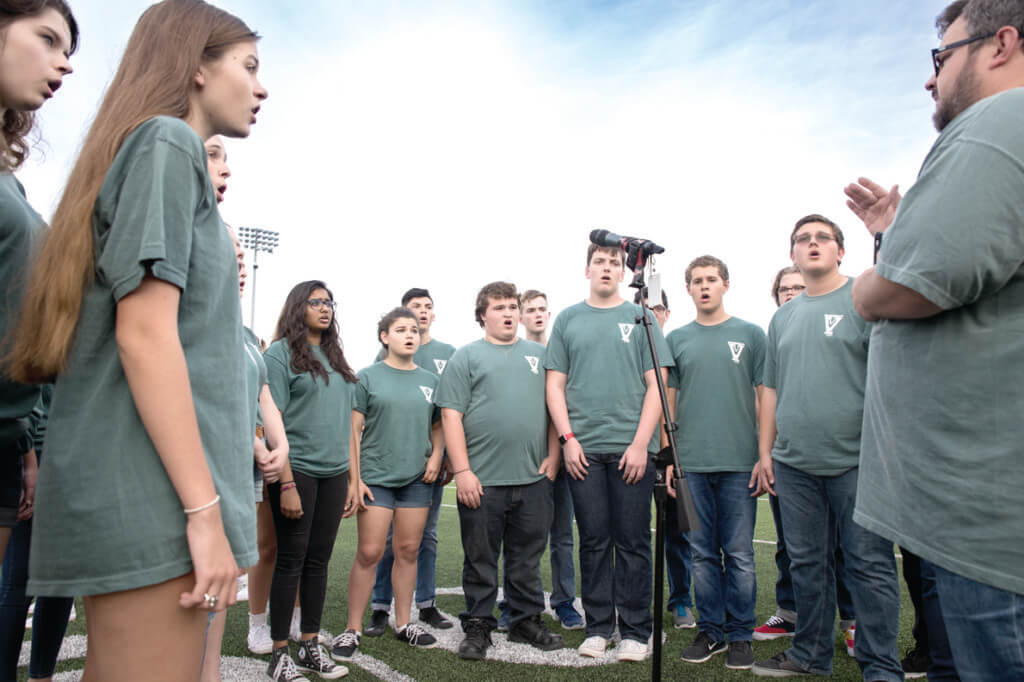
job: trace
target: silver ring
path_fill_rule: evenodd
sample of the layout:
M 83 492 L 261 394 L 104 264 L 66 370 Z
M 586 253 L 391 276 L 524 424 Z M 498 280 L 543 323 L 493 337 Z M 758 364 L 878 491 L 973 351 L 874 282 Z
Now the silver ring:
M 218 599 L 217 595 L 211 595 L 204 592 L 204 597 L 206 606 L 211 609 L 215 609 Z

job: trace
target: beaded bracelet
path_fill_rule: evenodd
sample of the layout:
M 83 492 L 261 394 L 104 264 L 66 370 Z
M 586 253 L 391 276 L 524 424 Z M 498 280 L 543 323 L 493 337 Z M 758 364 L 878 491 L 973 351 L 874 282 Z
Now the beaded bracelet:
M 296 488 L 296 484 L 293 482 L 290 482 L 282 484 L 280 490 L 282 493 L 290 489 Z

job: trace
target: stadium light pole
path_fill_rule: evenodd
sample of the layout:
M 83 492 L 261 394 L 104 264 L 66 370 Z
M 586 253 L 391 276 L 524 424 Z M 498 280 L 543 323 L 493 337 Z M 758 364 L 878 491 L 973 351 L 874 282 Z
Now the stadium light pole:
M 259 252 L 273 253 L 274 249 L 279 246 L 279 232 L 260 228 L 241 226 L 238 230 L 238 236 L 244 249 L 253 249 L 252 274 L 250 328 L 255 331 L 256 278 L 258 266 L 257 260 Z

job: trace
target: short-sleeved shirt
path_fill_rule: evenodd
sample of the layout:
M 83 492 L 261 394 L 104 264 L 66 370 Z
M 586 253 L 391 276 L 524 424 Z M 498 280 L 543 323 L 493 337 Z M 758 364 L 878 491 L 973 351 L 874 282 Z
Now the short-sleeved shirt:
M 365 415 L 364 428 L 360 443 L 360 478 L 368 485 L 396 488 L 408 485 L 422 476 L 425 469 L 425 461 L 432 451 L 430 438 L 432 423 L 440 417 L 434 404 L 434 396 L 438 382 L 437 376 L 423 368 L 400 370 L 380 361 L 358 372 L 359 382 L 355 388 L 353 409 Z
M 245 372 L 237 269 L 232 242 L 220 219 L 201 139 L 181 119 L 158 117 L 143 123 L 124 140 L 101 186 L 93 214 L 95 280 L 86 290 L 66 372 L 56 382 L 46 438 L 46 455 L 41 465 L 30 567 L 29 592 L 39 595 L 97 595 L 159 583 L 192 571 L 182 504 L 136 410 L 115 341 L 116 305 L 138 288 L 147 273 L 179 288 L 178 333 L 184 354 L 203 450 L 218 493 L 224 529 L 239 567 L 251 566 L 257 560 L 252 475 L 252 434 L 248 430 L 251 406 L 245 394 Z
M 716 325 L 702 325 L 695 321 L 668 334 L 666 339 L 675 365 L 669 372 L 669 386 L 678 389 L 676 404 L 676 421 L 679 426 L 676 438 L 680 464 L 685 471 L 698 473 L 750 471 L 758 459 L 755 389 L 762 381 L 766 340 L 764 331 L 758 326 L 734 317 Z
M 482 339 L 461 347 L 449 360 L 440 381 L 436 398 L 438 407 L 454 409 L 462 414 L 470 467 L 483 486 L 524 485 L 540 480 L 539 467 L 548 454 L 547 445 L 548 418 L 545 402 L 545 374 L 543 370 L 544 346 L 520 339 L 509 345 L 495 344 Z
M 643 325 L 636 322 L 642 307 L 627 301 L 613 308 L 596 308 L 582 301 L 562 311 L 556 318 L 547 347 L 545 368 L 567 374 L 565 394 L 572 431 L 585 452 L 602 453 L 624 452 L 632 442 L 638 426 L 647 388 L 644 373 L 654 367 Z M 659 326 L 654 322 L 653 333 L 660 366 L 672 367 L 671 356 Z M 649 452 L 659 451 L 660 436 L 656 428 L 648 447 Z
M 818 296 L 800 295 L 778 308 L 769 326 L 763 385 L 777 391 L 776 423 L 777 435 L 772 451 L 772 458 L 812 475 L 835 476 L 858 466 L 870 325 L 854 311 L 851 294 L 854 281 L 851 277 L 844 285 L 832 292 Z
M 311 346 L 313 354 L 327 372 L 329 381 L 308 371 L 297 373 L 291 365 L 291 353 L 286 340 L 280 339 L 271 344 L 264 356 L 267 367 L 269 388 L 276 405 L 281 412 L 289 445 L 289 458 L 292 469 L 316 478 L 329 478 L 345 472 L 349 469 L 351 418 L 355 385 L 346 381 L 342 375 L 332 368 L 320 346 Z
M 968 578 L 1018 594 L 1024 594 L 1024 454 L 1024 186 L 1024 88 L 1016 88 L 979 101 L 955 118 L 939 136 L 924 162 L 917 181 L 903 199 L 882 244 L 876 272 L 884 278 L 918 292 L 944 311 L 927 319 L 877 322 L 871 341 L 856 521 L 937 565 Z
M 42 219 L 28 204 L 23 188 L 13 174 L 0 171 L 0 356 L 9 352 L 31 255 L 33 237 L 43 225 Z M 14 382 L 4 374 L 0 374 L 0 456 L 14 456 L 28 451 L 31 447 L 28 418 L 39 397 L 39 387 Z

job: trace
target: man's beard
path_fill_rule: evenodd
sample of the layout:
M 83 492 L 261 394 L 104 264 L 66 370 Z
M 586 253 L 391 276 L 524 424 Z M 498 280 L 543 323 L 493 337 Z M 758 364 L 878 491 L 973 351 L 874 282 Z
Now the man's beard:
M 936 88 L 936 109 L 932 117 L 935 128 L 940 132 L 965 110 L 980 99 L 980 79 L 972 69 L 973 59 L 969 56 L 951 87 L 951 93 L 945 96 Z

